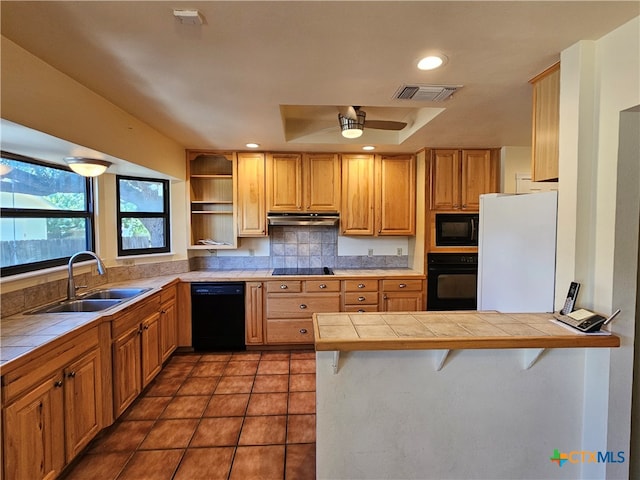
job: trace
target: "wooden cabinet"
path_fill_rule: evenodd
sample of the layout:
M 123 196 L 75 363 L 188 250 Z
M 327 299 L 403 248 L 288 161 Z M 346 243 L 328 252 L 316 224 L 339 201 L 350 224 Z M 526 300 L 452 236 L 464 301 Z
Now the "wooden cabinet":
M 267 155 L 267 210 L 271 212 L 335 212 L 339 211 L 340 183 L 340 162 L 337 154 L 301 154 L 295 153 L 279 154 L 275 153 Z
M 246 152 L 237 154 L 237 179 L 238 237 L 258 237 L 267 235 L 266 220 L 265 166 L 265 159 L 263 153 Z
M 340 280 L 323 280 L 319 281 L 305 280 L 266 281 L 265 331 L 267 344 L 312 344 L 314 340 L 312 318 L 313 313 L 340 312 Z
M 381 311 L 391 312 L 412 311 L 421 311 L 426 309 L 424 293 L 426 289 L 424 280 L 418 279 L 405 279 L 401 278 L 397 279 L 382 279 L 382 298 Z
M 3 376 L 3 455 L 4 479 L 52 479 L 57 477 L 64 466 L 73 460 L 78 453 L 93 439 L 103 426 L 102 417 L 103 393 L 98 328 L 95 327 Z
M 395 156 L 383 155 L 369 155 L 350 154 L 342 156 L 342 189 L 341 230 L 343 235 L 415 235 L 415 185 L 416 181 L 415 170 L 415 157 L 411 155 L 399 155 Z
M 174 285 L 164 289 L 160 293 L 160 331 L 161 361 L 165 362 L 176 349 L 178 341 L 178 322 L 176 302 L 177 292 L 177 287 Z
M 475 211 L 479 210 L 479 195 L 486 193 L 498 192 L 498 170 L 497 151 L 490 149 L 458 150 L 454 149 L 439 149 L 433 151 L 430 164 L 431 204 L 431 210 L 446 210 L 450 211 L 461 210 Z
M 234 179 L 237 175 L 236 158 L 234 153 L 221 153 L 198 151 L 189 151 L 187 165 L 189 183 L 191 215 L 190 248 L 195 249 L 212 249 L 237 248 Z
M 161 301 L 159 293 L 146 299 L 116 315 L 111 323 L 113 340 L 112 345 L 114 416 L 118 418 L 162 368 L 162 363 L 160 326 L 159 326 Z
M 532 149 L 532 181 L 546 181 L 558 179 L 559 140 L 559 105 L 560 83 L 560 64 L 556 63 L 530 81 L 533 86 Z
M 347 280 L 343 281 L 343 311 L 348 312 L 374 312 L 379 311 L 378 286 L 378 278 L 367 278 L 359 280 Z
M 260 345 L 264 344 L 263 326 L 263 286 L 262 282 L 245 282 L 245 341 L 247 345 Z

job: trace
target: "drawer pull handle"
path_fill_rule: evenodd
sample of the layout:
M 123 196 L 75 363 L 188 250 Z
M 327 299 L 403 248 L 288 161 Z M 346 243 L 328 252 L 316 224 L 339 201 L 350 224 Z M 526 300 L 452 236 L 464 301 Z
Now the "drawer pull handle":
M 363 313 L 366 311 L 363 309 L 358 309 L 357 312 L 359 313 Z
M 357 288 L 361 288 L 359 289 L 365 288 L 365 284 L 360 283 L 360 284 L 357 285 Z
M 281 284 L 280 287 L 280 289 L 286 289 L 289 287 L 285 284 Z
M 400 285 L 399 283 L 399 288 L 405 288 L 407 285 L 405 283 L 401 283 Z
M 320 284 L 319 287 L 320 289 L 324 289 L 328 287 L 327 286 L 326 284 Z
M 59 380 L 55 382 L 54 385 L 55 388 L 60 388 L 64 385 L 63 384 L 62 380 Z
M 302 309 L 306 309 L 307 307 L 307 305 L 305 304 L 300 304 L 299 308 Z
M 307 329 L 303 328 L 298 331 L 302 334 L 306 334 L 308 333 Z
M 67 375 L 68 378 L 75 378 L 76 374 L 76 372 L 74 371 L 70 372 Z
M 358 297 L 358 301 L 362 302 L 366 300 L 367 299 L 363 296 L 359 296 L 361 297 Z

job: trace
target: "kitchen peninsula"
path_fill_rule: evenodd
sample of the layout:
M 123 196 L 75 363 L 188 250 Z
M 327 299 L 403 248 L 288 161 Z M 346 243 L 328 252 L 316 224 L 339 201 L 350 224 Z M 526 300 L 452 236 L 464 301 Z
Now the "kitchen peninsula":
M 314 318 L 315 345 L 317 353 L 317 479 L 538 478 L 572 478 L 576 471 L 561 470 L 549 459 L 555 450 L 598 450 L 606 439 L 583 438 L 582 423 L 599 412 L 583 413 L 584 397 L 590 393 L 584 375 L 586 349 L 620 347 L 620 338 L 607 332 L 588 335 L 573 332 L 552 322 L 550 314 L 508 314 L 466 311 L 462 312 L 408 312 L 404 313 L 316 314 Z

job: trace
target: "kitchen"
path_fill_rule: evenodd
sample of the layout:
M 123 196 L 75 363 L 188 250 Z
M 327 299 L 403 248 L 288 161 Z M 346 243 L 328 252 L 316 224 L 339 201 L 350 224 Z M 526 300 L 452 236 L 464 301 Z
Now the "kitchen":
M 618 155 L 618 112 L 639 104 L 633 85 L 634 76 L 629 74 L 638 62 L 631 51 L 625 60 L 626 70 L 617 63 L 622 49 L 616 49 L 615 59 L 596 72 L 614 85 L 611 101 L 603 100 L 598 117 L 602 122 L 598 155 L 589 161 L 601 166 L 592 181 L 598 194 L 592 198 L 591 189 L 579 189 L 591 167 L 583 166 L 584 156 L 577 156 L 576 141 L 584 150 L 593 134 L 574 128 L 586 128 L 585 122 L 572 122 L 576 115 L 582 120 L 589 115 L 589 109 L 576 107 L 574 98 L 570 97 L 574 110 L 561 112 L 561 128 L 564 120 L 572 136 L 561 143 L 560 177 L 572 183 L 563 190 L 570 197 L 560 197 L 558 256 L 563 259 L 556 274 L 556 299 L 562 298 L 570 281 L 577 277 L 587 286 L 581 293 L 583 304 L 595 310 L 608 311 L 620 303 L 618 292 L 630 292 L 621 279 L 617 270 L 625 265 L 637 265 L 636 257 L 631 254 L 619 258 L 626 247 L 618 245 L 631 236 L 618 237 L 618 231 L 628 232 L 629 224 L 611 224 L 623 214 L 630 215 L 626 209 L 617 215 L 613 199 L 627 191 L 631 196 L 637 187 L 616 188 L 616 182 L 632 181 L 632 176 L 607 168 Z M 180 144 L 121 111 L 28 53 L 9 40 L 3 37 L 3 118 L 112 155 L 119 159 L 129 159 L 154 172 L 160 170 L 170 178 L 185 179 L 184 145 L 202 149 L 204 142 L 196 138 Z M 598 396 L 590 401 L 614 405 L 605 409 L 610 413 L 600 428 L 611 422 L 608 429 L 623 437 L 629 435 L 630 385 L 628 381 L 632 367 L 633 326 L 622 318 L 615 331 L 628 339 L 628 344 L 607 358 L 590 357 L 587 362 L 610 365 L 611 384 L 598 391 L 613 392 L 610 399 Z M 399 247 L 406 253 L 407 265 L 420 265 L 418 271 L 424 271 L 425 252 L 420 248 L 420 240 L 427 236 L 425 224 L 417 222 L 415 236 L 392 240 L 382 237 L 363 240 L 338 237 L 338 257 L 345 255 L 369 259 L 368 248 L 374 248 L 373 256 L 395 257 Z M 269 240 L 255 239 L 243 240 L 239 250 L 219 250 L 215 257 L 204 249 L 192 258 L 187 253 L 190 240 L 184 235 L 174 235 L 172 242 L 175 263 L 206 262 L 214 266 L 253 258 L 269 257 Z M 588 41 L 574 48 L 562 47 L 562 60 L 577 77 L 564 80 L 578 82 L 577 93 L 588 87 L 586 71 L 581 73 L 581 61 L 595 54 L 592 43 Z M 122 274 L 132 267 L 132 258 L 118 259 L 113 239 L 101 238 L 99 252 L 111 267 Z M 613 48 L 616 41 L 626 42 L 636 34 L 635 23 L 603 39 L 594 43 L 601 49 Z M 184 198 L 189 198 L 184 181 L 173 181 L 172 186 L 172 212 L 185 212 Z M 98 178 L 100 199 L 115 198 L 113 175 Z M 34 279 L 22 279 L 3 283 L 3 294 L 34 287 Z M 107 232 L 115 222 L 113 212 L 103 211 L 97 220 L 98 232 Z M 188 213 L 172 216 L 173 232 L 188 232 Z M 418 188 L 416 219 L 425 218 L 426 193 Z M 387 151 L 399 152 L 406 147 L 414 154 L 432 142 L 419 140 L 419 146 L 411 146 L 412 138 L 407 146 L 387 147 Z M 503 154 L 528 157 L 528 149 L 519 147 L 503 147 Z M 54 84 L 64 92 L 64 107 L 49 93 Z M 461 146 L 458 134 L 453 131 L 441 146 Z M 416 175 L 426 181 L 426 165 L 418 160 Z M 133 260 L 135 267 L 142 269 L 158 259 Z M 549 62 L 524 77 L 523 88 L 528 88 L 526 81 L 547 66 Z M 93 117 L 102 119 L 100 130 L 88 128 Z M 506 145 L 488 136 L 483 145 Z M 184 38 L 193 34 L 172 24 Z M 615 280 L 608 282 L 602 279 L 611 278 L 614 264 L 616 268 Z M 633 311 L 632 301 L 626 299 L 626 311 Z M 295 146 L 288 151 L 306 151 L 306 147 Z M 348 144 L 342 151 L 354 152 L 356 148 Z M 598 215 L 594 216 L 591 202 L 596 202 Z M 265 151 L 280 150 L 264 143 Z M 38 99 L 25 92 L 40 92 Z M 46 279 L 36 279 L 38 285 L 46 284 Z M 20 65 L 20 69 L 10 69 L 11 64 Z M 625 468 L 619 464 L 606 469 Z M 570 88 L 563 94 L 572 95 Z M 63 272 L 52 276 L 64 277 Z

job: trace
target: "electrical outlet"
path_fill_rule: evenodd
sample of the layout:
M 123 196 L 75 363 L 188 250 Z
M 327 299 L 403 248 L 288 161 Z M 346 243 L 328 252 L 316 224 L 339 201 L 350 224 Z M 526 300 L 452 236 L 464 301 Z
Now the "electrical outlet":
M 127 259 L 123 260 L 123 265 L 128 266 L 133 266 L 135 263 L 136 262 L 132 259 Z
M 373 255 L 373 249 L 371 248 L 369 249 L 368 250 L 368 257 L 372 257 Z
M 402 256 L 403 252 L 403 250 L 400 246 L 400 248 L 397 248 L 397 256 Z
M 253 257 L 254 255 L 255 257 L 255 250 L 253 249 L 249 249 L 249 256 Z

